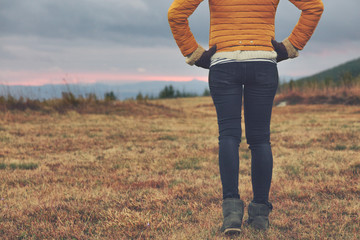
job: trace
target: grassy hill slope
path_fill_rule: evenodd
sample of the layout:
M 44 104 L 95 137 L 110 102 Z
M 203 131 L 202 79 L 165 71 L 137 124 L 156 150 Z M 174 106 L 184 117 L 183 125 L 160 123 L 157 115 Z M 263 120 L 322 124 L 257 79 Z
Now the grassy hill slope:
M 358 58 L 314 75 L 300 79 L 295 81 L 291 80 L 290 82 L 284 83 L 279 86 L 278 94 L 275 103 L 285 101 L 290 104 L 295 104 L 299 103 L 308 104 L 335 104 L 358 105 L 360 104 L 360 58 Z
M 303 82 L 320 81 L 331 80 L 335 82 L 339 82 L 345 75 L 349 75 L 353 77 L 356 77 L 360 75 L 360 58 L 353 60 L 340 65 L 335 67 L 321 72 L 311 76 L 302 78 L 296 81 L 299 82 Z

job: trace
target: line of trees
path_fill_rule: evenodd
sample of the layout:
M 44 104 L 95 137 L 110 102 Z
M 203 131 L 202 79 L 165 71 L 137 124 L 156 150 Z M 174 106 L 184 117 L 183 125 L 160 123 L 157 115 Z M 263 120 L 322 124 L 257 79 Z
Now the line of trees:
M 172 85 L 167 85 L 169 86 L 165 86 L 159 93 L 157 97 L 145 95 L 143 95 L 140 91 L 136 97 L 136 100 L 156 99 L 160 99 L 177 98 L 195 97 L 200 96 L 210 96 L 210 93 L 209 89 L 206 88 L 204 91 L 202 95 L 200 95 L 196 93 L 176 90 Z

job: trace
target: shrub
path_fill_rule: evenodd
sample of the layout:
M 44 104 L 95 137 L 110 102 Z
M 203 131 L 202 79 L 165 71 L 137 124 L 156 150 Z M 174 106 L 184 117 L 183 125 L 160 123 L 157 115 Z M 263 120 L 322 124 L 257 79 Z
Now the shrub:
M 37 168 L 38 168 L 38 164 L 34 163 L 21 163 L 17 164 L 15 163 L 11 163 L 9 166 L 10 168 L 14 170 L 15 169 L 29 170 L 33 170 Z
M 0 163 L 0 167 L 1 171 L 2 169 L 6 169 L 6 164 L 2 163 Z
M 105 101 L 113 101 L 117 100 L 117 99 L 113 91 L 105 93 L 104 97 Z
M 65 104 L 68 104 L 73 106 L 77 106 L 79 103 L 79 99 L 76 99 L 76 98 L 72 92 L 62 92 L 62 99 Z

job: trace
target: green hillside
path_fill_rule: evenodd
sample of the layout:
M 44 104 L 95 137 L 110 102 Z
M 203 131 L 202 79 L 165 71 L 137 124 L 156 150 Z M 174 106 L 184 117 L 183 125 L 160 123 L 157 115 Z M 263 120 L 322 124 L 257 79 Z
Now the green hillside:
M 356 105 L 360 105 L 360 58 L 358 58 L 314 75 L 297 80 L 291 80 L 280 85 L 278 89 L 278 94 L 275 102 L 279 103 L 284 101 L 289 104 L 335 104 Z
M 340 82 L 342 78 L 353 77 L 358 77 L 360 74 L 360 58 L 358 58 L 335 67 L 321 72 L 317 74 L 307 77 L 302 78 L 296 81 L 296 82 L 300 83 L 311 82 L 315 81 L 322 82 L 329 80 L 331 80 L 334 82 Z

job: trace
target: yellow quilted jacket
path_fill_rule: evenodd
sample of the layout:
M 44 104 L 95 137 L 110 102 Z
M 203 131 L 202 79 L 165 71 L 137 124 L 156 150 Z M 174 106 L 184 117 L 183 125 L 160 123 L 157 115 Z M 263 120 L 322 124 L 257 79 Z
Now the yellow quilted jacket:
M 210 28 L 209 47 L 217 44 L 217 52 L 244 50 L 253 50 L 274 51 L 271 40 L 275 38 L 275 28 L 274 23 L 275 15 L 279 0 L 209 0 L 210 14 Z M 174 37 L 183 55 L 186 56 L 194 52 L 199 46 L 190 30 L 188 22 L 188 18 L 203 0 L 174 0 L 168 12 L 168 20 Z M 323 4 L 321 0 L 288 0 L 302 11 L 299 21 L 288 38 L 294 47 L 300 50 L 304 47 L 312 35 L 317 25 L 323 11 Z

